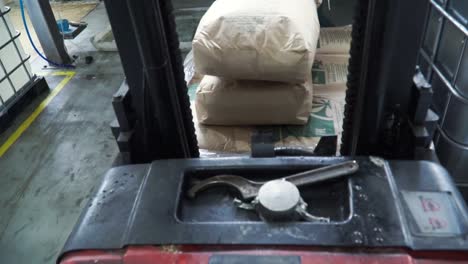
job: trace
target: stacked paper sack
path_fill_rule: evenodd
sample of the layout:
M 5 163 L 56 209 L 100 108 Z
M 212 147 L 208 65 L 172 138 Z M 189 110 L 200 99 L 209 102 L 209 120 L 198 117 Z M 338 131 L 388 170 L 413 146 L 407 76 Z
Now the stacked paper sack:
M 313 108 L 308 123 L 302 126 L 290 126 L 286 125 L 270 127 L 277 136 L 275 146 L 294 146 L 305 147 L 313 149 L 322 136 L 338 135 L 341 133 L 345 93 L 346 89 L 347 71 L 351 38 L 351 25 L 342 27 L 322 28 L 312 72 L 314 88 Z M 200 149 L 206 154 L 230 153 L 235 152 L 241 153 L 250 151 L 250 143 L 251 135 L 259 129 L 254 126 L 206 126 L 200 124 L 195 117 L 196 133 Z M 186 66 L 188 82 L 191 88 L 191 97 L 194 103 L 197 88 L 203 75 L 195 73 L 192 61 L 189 57 Z
M 195 103 L 197 118 L 201 124 L 216 125 L 240 125 L 307 124 L 312 108 L 313 85 L 311 75 L 320 29 L 315 1 L 306 0 L 294 0 L 290 1 L 278 0 L 216 0 L 209 9 L 200 22 L 193 41 L 193 54 L 196 72 L 204 75 L 197 90 Z

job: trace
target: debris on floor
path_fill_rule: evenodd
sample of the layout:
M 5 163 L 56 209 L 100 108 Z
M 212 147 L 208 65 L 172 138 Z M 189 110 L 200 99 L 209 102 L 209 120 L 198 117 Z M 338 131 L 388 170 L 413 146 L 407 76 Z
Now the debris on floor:
M 90 41 L 97 50 L 104 51 L 116 51 L 118 50 L 116 44 L 112 31 L 111 27 L 109 26 L 105 31 L 99 32 L 92 37 Z

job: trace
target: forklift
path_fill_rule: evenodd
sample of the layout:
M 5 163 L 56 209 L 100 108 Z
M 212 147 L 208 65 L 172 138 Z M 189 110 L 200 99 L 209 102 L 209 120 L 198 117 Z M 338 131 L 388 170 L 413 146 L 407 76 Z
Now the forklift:
M 63 264 L 106 263 L 144 264 L 149 263 L 199 263 L 222 264 L 245 263 L 428 263 L 468 263 L 468 212 L 465 202 L 450 173 L 441 165 L 432 144 L 439 116 L 431 110 L 434 94 L 418 62 L 418 57 L 429 9 L 440 6 L 440 0 L 358 0 L 354 14 L 343 130 L 339 157 L 336 153 L 337 138 L 323 138 L 314 152 L 291 148 L 276 149 L 266 133 L 253 136 L 251 156 L 206 158 L 200 155 L 194 129 L 171 0 L 104 0 L 120 54 L 126 77 L 113 102 L 118 122 L 113 127 L 121 153 L 84 210 L 56 262 Z

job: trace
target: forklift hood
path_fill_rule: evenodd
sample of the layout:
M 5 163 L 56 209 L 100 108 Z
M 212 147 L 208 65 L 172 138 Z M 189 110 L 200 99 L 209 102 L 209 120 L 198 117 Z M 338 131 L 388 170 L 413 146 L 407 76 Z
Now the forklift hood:
M 311 251 L 320 247 L 327 252 L 346 248 L 364 252 L 394 249 L 404 249 L 413 252 L 452 252 L 463 251 L 468 248 L 466 237 L 467 217 L 466 205 L 445 169 L 434 163 L 423 161 L 387 161 L 374 157 L 356 159 L 360 167 L 359 171 L 350 177 L 303 188 L 301 194 L 314 215 L 330 217 L 330 223 L 319 223 L 299 221 L 272 223 L 262 221 L 255 213 L 237 208 L 232 202 L 236 195 L 228 188 L 215 188 L 205 191 L 194 199 L 187 198 L 186 192 L 191 182 L 222 173 L 236 174 L 252 180 L 269 180 L 283 177 L 289 174 L 345 161 L 345 158 L 264 158 L 260 159 L 242 158 L 167 160 L 144 165 L 133 165 L 114 168 L 108 172 L 95 196 L 89 203 L 68 240 L 62 253 L 62 263 L 83 263 L 79 262 L 67 262 L 70 253 L 91 250 L 113 251 L 112 256 L 120 257 L 139 251 L 168 254 L 167 247 L 173 245 L 185 245 L 173 247 L 180 253 L 182 249 L 210 251 L 210 245 L 216 245 L 215 250 L 273 250 L 283 250 L 292 247 L 289 255 L 302 255 L 294 252 Z M 211 254 L 198 252 L 201 256 L 210 258 Z

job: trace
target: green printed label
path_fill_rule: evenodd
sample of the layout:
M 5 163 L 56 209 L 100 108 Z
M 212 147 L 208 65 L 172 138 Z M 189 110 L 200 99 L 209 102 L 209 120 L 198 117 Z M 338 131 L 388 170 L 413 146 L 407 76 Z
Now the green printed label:
M 313 102 L 313 106 L 311 115 L 309 119 L 308 125 L 313 134 L 312 136 L 327 136 L 336 135 L 334 123 L 332 104 L 329 99 L 319 97 L 315 97 Z
M 193 85 L 188 86 L 188 92 L 189 98 L 191 102 L 195 101 L 196 95 L 196 91 L 198 87 L 199 84 L 197 83 L 195 84 L 191 84 Z
M 326 73 L 323 61 L 319 60 L 315 60 L 312 69 L 312 78 L 313 84 L 326 84 Z
M 332 104 L 329 99 L 319 97 L 315 97 L 313 103 L 313 109 L 307 124 L 303 126 L 281 126 L 281 134 L 283 139 L 289 136 L 298 137 L 313 137 L 332 136 L 337 134 L 335 128 L 334 124 Z
M 322 85 L 326 84 L 326 72 L 323 70 L 312 70 L 312 78 L 313 84 Z

